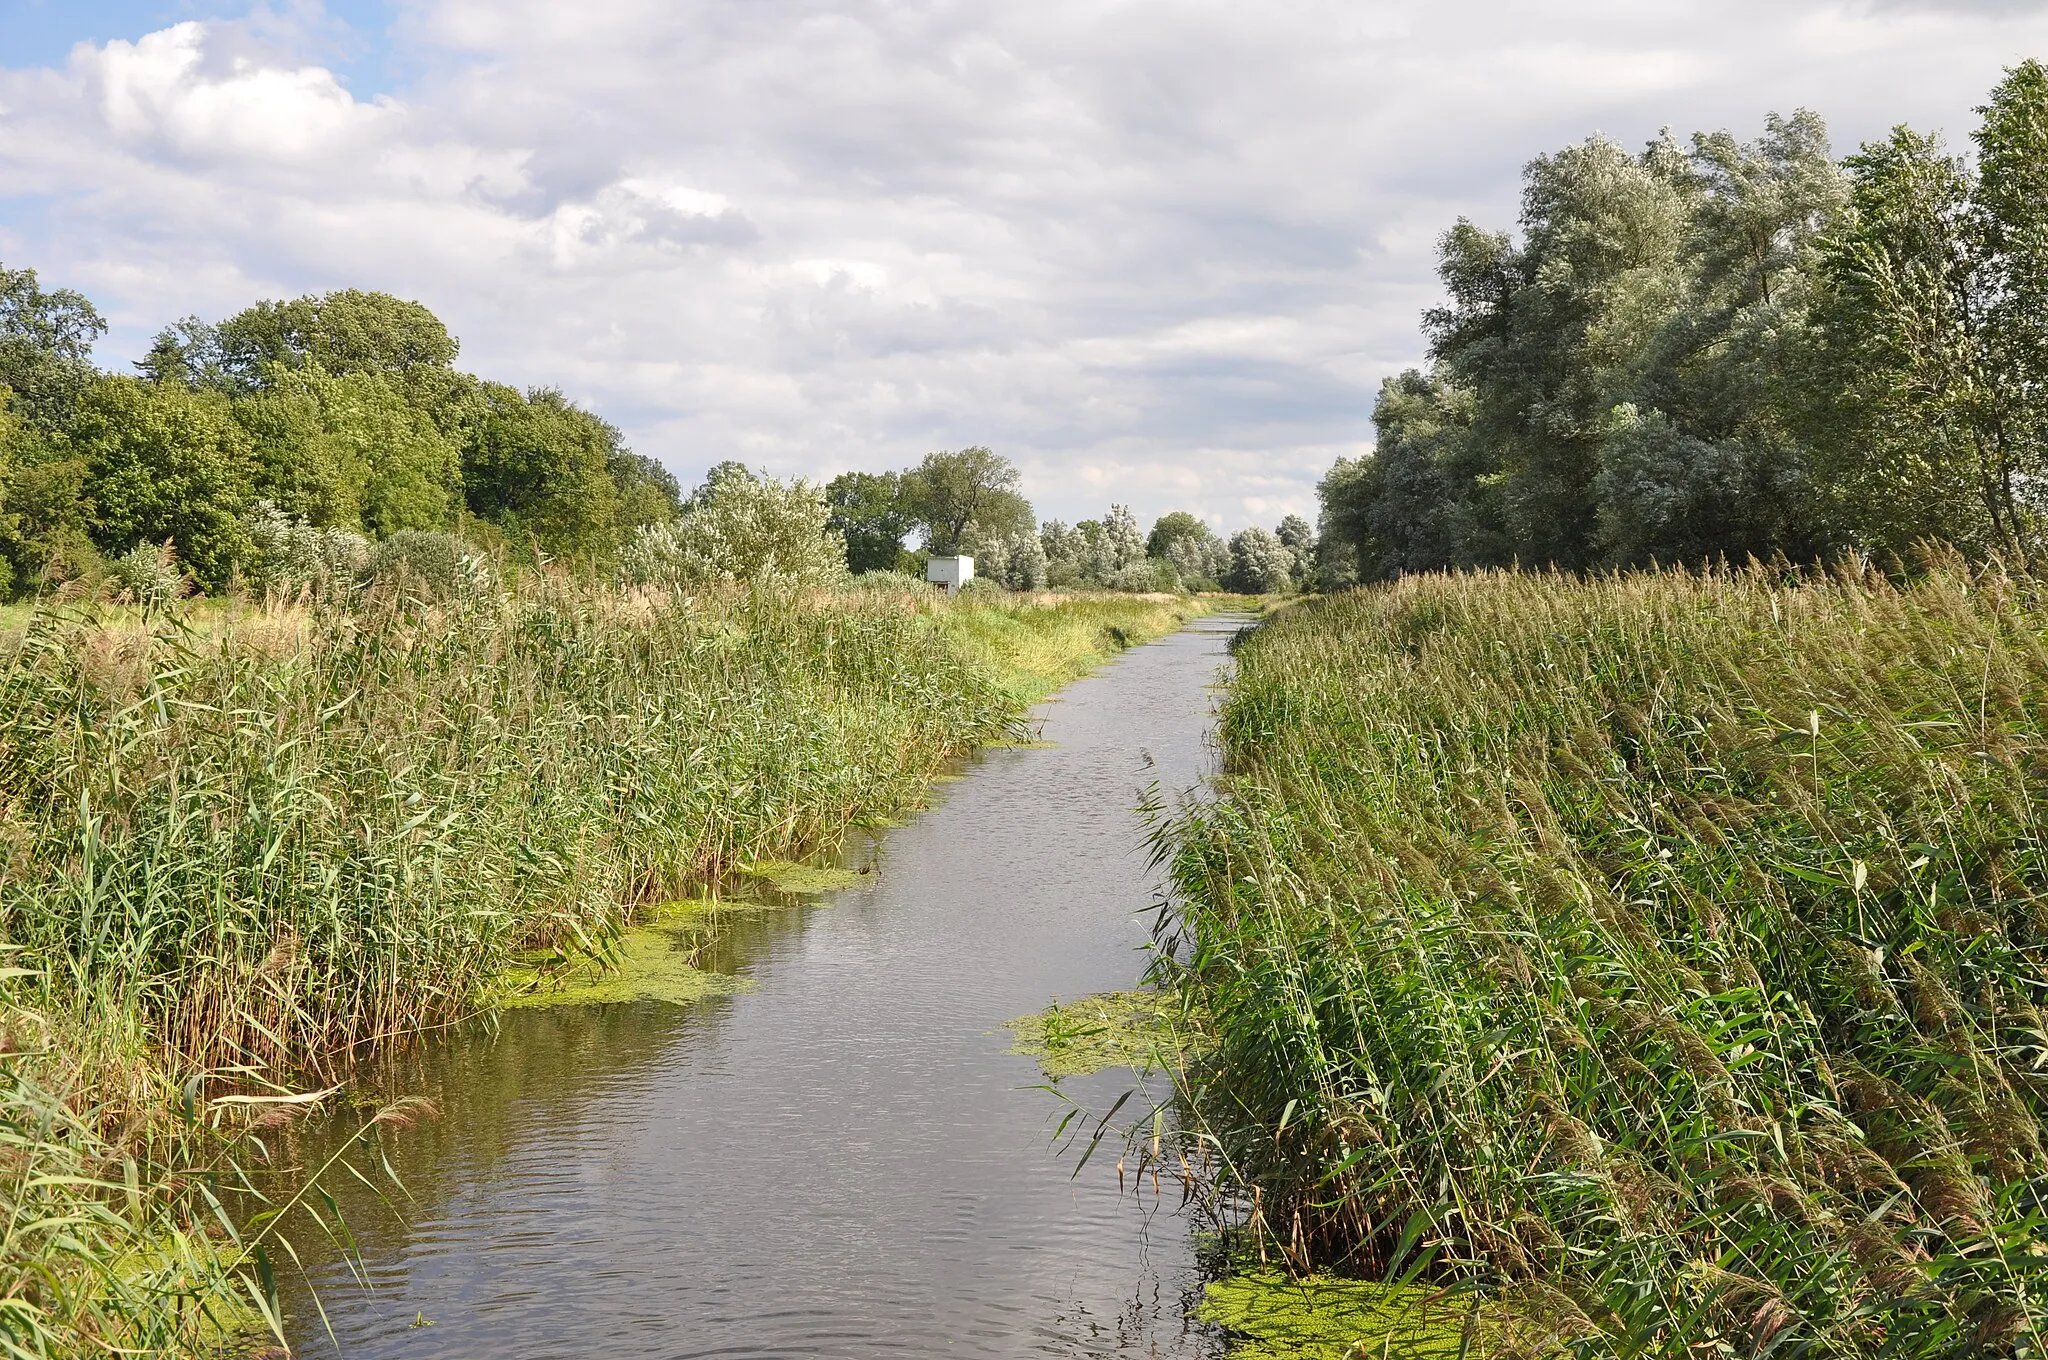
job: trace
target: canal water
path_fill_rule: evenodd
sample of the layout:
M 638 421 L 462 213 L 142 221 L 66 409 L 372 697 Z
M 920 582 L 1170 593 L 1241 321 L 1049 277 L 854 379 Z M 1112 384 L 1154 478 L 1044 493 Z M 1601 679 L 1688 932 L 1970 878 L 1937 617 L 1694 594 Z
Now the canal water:
M 1217 1355 L 1219 1338 L 1185 1316 L 1201 1287 L 1174 1183 L 1120 1192 L 1112 1148 L 1074 1174 L 1084 1140 L 1061 1153 L 1049 1141 L 1069 1101 L 1100 1114 L 1135 1083 L 1127 1070 L 1066 1079 L 1050 1092 L 1032 1060 L 1012 1054 L 1004 1022 L 1060 999 L 1131 987 L 1141 974 L 1157 885 L 1134 806 L 1151 785 L 1171 802 L 1207 773 L 1213 687 L 1238 620 L 1212 619 L 1123 655 L 1043 708 L 1043 748 L 988 751 L 935 791 L 932 808 L 879 838 L 862 885 L 805 905 L 735 914 L 706 957 L 709 966 L 752 978 L 753 990 L 678 1007 L 651 1002 L 508 1013 L 496 1026 L 429 1045 L 381 1075 L 385 1088 L 429 1094 L 441 1113 L 391 1141 L 405 1191 L 391 1212 L 363 1191 L 343 1197 L 366 1280 L 332 1258 L 311 1271 L 327 1326 L 307 1296 L 290 1300 L 300 1356 L 518 1358 Z

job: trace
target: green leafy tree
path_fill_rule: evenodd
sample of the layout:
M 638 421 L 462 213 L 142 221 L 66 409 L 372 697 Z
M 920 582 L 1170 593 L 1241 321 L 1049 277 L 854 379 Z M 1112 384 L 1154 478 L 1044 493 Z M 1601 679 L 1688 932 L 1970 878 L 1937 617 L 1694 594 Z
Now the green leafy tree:
M 1249 594 L 1277 593 L 1287 590 L 1293 584 L 1296 568 L 1295 556 L 1274 532 L 1254 527 L 1239 531 L 1229 540 L 1230 562 L 1223 583 L 1226 589 Z
M 1839 515 L 1866 545 L 1904 554 L 1920 538 L 1944 538 L 1976 551 L 2028 556 L 2039 516 L 2032 489 L 2042 476 L 2043 393 L 2037 299 L 2025 295 L 2035 252 L 2030 242 L 2048 226 L 2048 205 L 2028 200 L 2025 187 L 2042 152 L 2027 130 L 2043 116 L 2040 69 L 2029 62 L 1996 90 L 1981 133 L 1985 181 L 1933 138 L 1901 126 L 1884 142 L 1866 144 L 1848 163 L 1853 179 L 1851 212 L 1826 246 L 1827 292 L 1822 319 L 1835 383 L 1822 439 L 1825 478 Z
M 1220 589 L 1222 578 L 1228 574 L 1230 562 L 1229 546 L 1206 525 L 1196 521 L 1194 533 L 1176 533 L 1167 545 L 1162 556 L 1172 568 L 1181 587 L 1189 590 Z
M 1687 274 L 1683 256 L 1697 184 L 1683 154 L 1666 138 L 1637 158 L 1607 139 L 1597 138 L 1531 162 L 1525 173 L 1521 244 L 1461 221 L 1442 241 L 1440 271 L 1452 301 L 1425 317 L 1434 352 L 1453 382 L 1475 394 L 1474 435 L 1499 466 L 1509 547 L 1521 560 L 1581 569 L 1599 559 L 1594 483 L 1610 411 L 1639 379 L 1651 342 L 1684 298 Z
M 841 536 L 847 545 L 847 567 L 855 573 L 896 570 L 905 536 L 918 526 L 917 517 L 904 500 L 903 475 L 895 472 L 873 473 L 852 471 L 840 474 L 825 485 L 825 496 L 830 512 L 830 528 Z
M 1206 531 L 1206 526 L 1193 514 L 1183 511 L 1174 511 L 1161 516 L 1155 522 L 1147 537 L 1146 552 L 1148 556 L 1165 559 L 1170 557 L 1174 543 L 1187 539 L 1199 539 Z
M 930 452 L 917 468 L 901 475 L 902 502 L 925 532 L 925 547 L 938 556 L 956 553 L 970 525 L 977 526 L 985 536 L 1003 538 L 1032 530 L 1036 523 L 1029 503 L 1019 494 L 1020 476 L 1012 462 L 984 447 L 976 446 L 953 452 Z
M 124 377 L 102 377 L 86 393 L 74 418 L 74 437 L 87 462 L 86 496 L 93 508 L 93 536 L 103 552 L 123 553 L 140 543 L 169 543 L 203 586 L 211 588 L 224 583 L 248 545 L 241 518 L 253 500 L 251 453 L 246 435 L 233 418 L 228 400 L 222 395 Z
M 314 365 L 299 369 L 273 369 L 261 387 L 233 400 L 233 410 L 252 447 L 255 491 L 287 514 L 300 515 L 316 526 L 363 530 L 380 537 L 404 530 L 441 530 L 452 523 L 459 505 L 460 453 L 430 417 L 379 373 L 358 372 L 336 375 Z
M 67 427 L 74 411 L 96 377 L 89 358 L 94 344 L 106 329 L 106 322 L 87 298 L 71 289 L 43 290 L 34 269 L 9 269 L 0 264 L 0 383 L 12 392 L 11 407 L 16 417 L 33 430 L 56 431 Z
M 470 512 L 504 530 L 516 542 L 530 535 L 546 552 L 558 556 L 608 554 L 620 544 L 620 487 L 615 474 L 623 447 L 618 429 L 570 403 L 557 389 L 536 389 L 523 395 L 511 387 L 487 382 L 481 388 L 481 413 L 472 421 L 463 457 L 463 484 Z M 655 511 L 641 523 L 658 523 L 667 517 Z
M 616 444 L 606 459 L 617 497 L 617 525 L 621 542 L 628 541 L 642 528 L 674 521 L 682 512 L 682 495 L 676 478 L 656 460 Z

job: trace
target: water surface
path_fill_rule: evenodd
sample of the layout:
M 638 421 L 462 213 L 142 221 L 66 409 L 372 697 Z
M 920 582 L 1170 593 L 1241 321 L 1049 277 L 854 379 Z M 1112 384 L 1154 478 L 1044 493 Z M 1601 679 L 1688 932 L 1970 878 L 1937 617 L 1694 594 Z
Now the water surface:
M 314 1271 L 336 1337 L 346 1357 L 529 1357 L 1214 1355 L 1217 1338 L 1184 1318 L 1200 1284 L 1174 1194 L 1120 1194 L 1111 1155 L 1073 1175 L 1078 1148 L 1058 1156 L 1047 1142 L 1067 1097 L 1099 1113 L 1134 1083 L 1127 1071 L 1065 1081 L 1051 1094 L 1030 1061 L 1011 1054 L 1004 1021 L 1062 999 L 1134 984 L 1156 892 L 1134 804 L 1152 783 L 1171 800 L 1206 774 L 1212 685 L 1236 620 L 1210 620 L 1124 655 L 1044 708 L 1045 749 L 991 751 L 937 790 L 931 810 L 878 840 L 871 879 L 816 904 L 734 917 L 707 961 L 756 980 L 755 990 L 682 1008 L 644 1003 L 509 1013 L 494 1030 L 457 1035 L 404 1061 L 401 1085 L 437 1098 L 442 1116 L 397 1138 L 395 1164 L 412 1197 L 399 1220 L 362 1194 L 348 1199 L 372 1288 L 358 1289 L 338 1263 Z M 302 1298 L 293 1308 L 300 1354 L 333 1353 L 315 1313 Z

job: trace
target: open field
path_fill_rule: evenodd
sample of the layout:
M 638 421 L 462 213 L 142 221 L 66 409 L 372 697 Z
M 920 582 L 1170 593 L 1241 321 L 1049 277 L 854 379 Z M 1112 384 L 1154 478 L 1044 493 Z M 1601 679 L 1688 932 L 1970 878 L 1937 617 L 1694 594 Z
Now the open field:
M 2048 873 L 2041 814 L 2048 783 L 2048 606 L 2034 583 L 1945 563 L 1904 588 L 1877 576 L 1636 574 L 1581 582 L 1542 574 L 1423 575 L 1283 611 L 1247 641 L 1222 725 L 1227 771 L 1219 798 L 1166 829 L 1180 896 L 1167 927 L 1185 962 L 1169 972 L 1213 1019 L 1215 1047 L 1191 1083 L 1191 1107 L 1274 1257 L 1347 1275 L 1472 1281 L 1588 1354 L 2038 1355 L 2048 1314 L 2048 1163 L 2041 1143 L 2048 1112 Z

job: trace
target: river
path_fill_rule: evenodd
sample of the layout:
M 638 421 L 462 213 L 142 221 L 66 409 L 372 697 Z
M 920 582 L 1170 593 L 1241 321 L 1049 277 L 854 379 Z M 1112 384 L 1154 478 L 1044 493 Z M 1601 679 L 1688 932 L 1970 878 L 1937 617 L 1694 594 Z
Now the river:
M 860 885 L 808 904 L 736 914 L 707 957 L 709 966 L 753 979 L 753 989 L 680 1008 L 652 1002 L 516 1012 L 389 1061 L 372 1084 L 431 1095 L 441 1113 L 391 1140 L 405 1190 L 392 1213 L 363 1191 L 342 1196 L 368 1287 L 331 1255 L 310 1271 L 334 1341 L 303 1291 L 290 1297 L 297 1353 L 374 1357 L 575 1358 L 754 1356 L 1213 1356 L 1220 1340 L 1185 1315 L 1201 1284 L 1175 1190 L 1120 1193 L 1113 1155 L 1100 1155 L 1075 1176 L 1078 1147 L 1057 1154 L 1048 1141 L 1069 1099 L 1099 1113 L 1134 1083 L 1124 1070 L 1065 1080 L 1054 1094 L 1002 1025 L 1051 1001 L 1134 985 L 1157 889 L 1134 804 L 1154 781 L 1171 800 L 1208 772 L 1212 689 L 1237 620 L 1215 618 L 1123 655 L 1042 708 L 1044 748 L 987 751 L 935 790 L 931 809 L 877 838 Z

